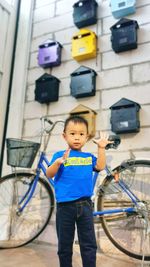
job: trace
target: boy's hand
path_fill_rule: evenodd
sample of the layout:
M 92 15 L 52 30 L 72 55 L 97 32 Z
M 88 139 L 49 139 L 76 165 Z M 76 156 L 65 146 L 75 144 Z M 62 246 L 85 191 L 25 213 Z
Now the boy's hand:
M 64 153 L 62 157 L 57 159 L 56 162 L 59 166 L 60 165 L 64 163 L 65 163 L 65 162 L 69 156 L 70 152 L 71 149 L 69 147 Z
M 117 172 L 114 173 L 114 178 L 116 183 L 119 182 L 119 173 Z
M 63 162 L 64 164 L 65 162 L 69 156 L 71 149 L 69 147 L 64 153 L 63 158 L 62 156 Z
M 106 144 L 110 144 L 114 142 L 115 141 L 109 141 L 108 139 L 109 135 L 105 133 L 100 132 L 100 139 L 95 139 L 92 141 L 98 145 L 99 146 L 97 147 L 104 148 L 108 145 Z

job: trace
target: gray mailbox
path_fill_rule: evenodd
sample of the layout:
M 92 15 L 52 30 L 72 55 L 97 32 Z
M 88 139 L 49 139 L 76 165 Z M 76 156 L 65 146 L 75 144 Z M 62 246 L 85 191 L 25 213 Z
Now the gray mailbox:
M 118 133 L 126 133 L 139 132 L 140 126 L 139 117 L 139 113 L 140 105 L 137 103 L 128 99 L 124 98 L 120 99 L 120 100 L 110 107 L 111 111 L 111 117 L 110 121 L 111 123 L 111 128 L 113 132 Z

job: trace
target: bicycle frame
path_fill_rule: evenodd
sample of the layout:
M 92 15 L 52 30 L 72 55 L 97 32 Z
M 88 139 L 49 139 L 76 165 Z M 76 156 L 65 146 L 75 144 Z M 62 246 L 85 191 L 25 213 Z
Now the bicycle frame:
M 41 153 L 37 167 L 35 176 L 32 183 L 30 185 L 29 189 L 19 203 L 18 213 L 21 213 L 24 209 L 32 197 L 38 181 L 40 176 L 40 172 L 42 171 L 46 177 L 46 170 L 45 163 L 48 168 L 49 162 L 44 152 L 41 152 Z M 93 216 L 100 216 L 117 213 L 123 212 L 126 213 L 132 213 L 136 211 L 134 207 L 129 207 L 120 209 L 122 208 L 108 210 L 98 211 L 93 211 Z M 120 187 L 122 191 L 124 191 L 135 205 L 136 206 L 138 206 L 138 204 L 140 201 L 132 192 L 129 188 L 123 181 L 119 181 L 118 184 Z M 93 177 L 93 191 L 95 187 L 99 172 L 94 172 Z M 106 167 L 106 171 L 108 179 L 114 179 L 112 175 L 110 170 Z M 50 177 L 48 180 L 52 187 L 54 187 L 54 182 Z M 99 189 L 103 194 L 102 190 L 102 187 L 100 187 Z M 22 203 L 22 207 L 21 205 Z
M 36 174 L 35 172 L 35 177 L 28 190 L 24 196 L 20 201 L 19 203 L 19 207 L 17 212 L 20 213 L 22 212 L 32 197 L 38 181 L 39 180 L 41 169 L 46 177 L 46 169 L 44 165 L 44 162 L 48 168 L 49 162 L 45 155 L 45 152 L 41 152 L 38 164 L 37 165 Z M 50 183 L 52 186 L 53 187 L 54 187 L 54 183 L 52 179 L 48 179 Z M 21 205 L 22 203 L 22 207 Z

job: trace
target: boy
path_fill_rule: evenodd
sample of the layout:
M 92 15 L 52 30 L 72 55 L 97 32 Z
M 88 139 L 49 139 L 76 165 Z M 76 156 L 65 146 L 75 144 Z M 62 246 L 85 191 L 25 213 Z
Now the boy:
M 98 146 L 98 156 L 97 158 L 90 153 L 80 151 L 88 139 L 88 124 L 86 120 L 79 116 L 71 116 L 65 121 L 63 136 L 68 145 L 68 149 L 65 151 L 59 151 L 54 154 L 46 173 L 48 177 L 55 177 L 54 181 L 55 187 L 55 192 L 57 204 L 56 221 L 56 226 L 58 241 L 58 252 L 60 267 L 72 267 L 73 244 L 75 231 L 75 224 L 76 224 L 83 266 L 84 267 L 96 267 L 96 250 L 97 248 L 93 221 L 91 197 L 92 195 L 92 174 L 93 170 L 99 171 L 104 169 L 106 164 L 105 151 L 106 145 L 113 142 L 108 141 L 107 137 L 103 134 L 100 139 L 94 141 Z

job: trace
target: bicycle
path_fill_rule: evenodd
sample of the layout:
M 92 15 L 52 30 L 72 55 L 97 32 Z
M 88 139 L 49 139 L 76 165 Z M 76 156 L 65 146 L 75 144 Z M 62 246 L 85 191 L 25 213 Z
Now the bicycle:
M 93 212 L 93 216 L 97 218 L 99 223 L 102 223 L 102 226 L 107 236 L 114 245 L 121 251 L 131 257 L 144 261 L 150 261 L 150 199 L 149 188 L 150 166 L 150 160 L 134 159 L 132 158 L 123 162 L 117 167 L 112 170 L 106 167 L 106 175 L 101 185 L 96 188 L 96 180 L 97 182 L 98 174 L 96 171 L 93 176 L 93 190 L 95 189 L 96 206 Z M 43 126 L 42 137 L 44 132 L 48 135 L 43 151 L 41 151 L 35 172 L 15 172 L 5 176 L 0 179 L 0 229 L 4 229 L 0 233 L 0 248 L 16 248 L 28 244 L 40 235 L 47 225 L 50 219 L 55 206 L 54 189 L 53 191 L 54 183 L 52 179 L 47 179 L 45 175 L 49 161 L 45 155 L 45 151 L 52 131 L 58 122 L 63 122 L 59 120 L 53 123 L 46 116 L 42 120 L 44 124 L 48 122 L 51 128 Z M 12 139 L 8 139 L 8 144 L 13 147 L 8 147 L 8 152 L 12 149 L 13 151 L 21 151 L 17 160 L 13 158 L 13 162 L 7 162 L 12 166 L 31 167 L 33 161 L 40 144 L 26 141 Z M 112 148 L 117 148 L 121 140 L 115 135 L 113 137 L 114 143 L 110 145 L 107 149 Z M 116 183 L 114 179 L 114 175 L 119 175 L 119 181 Z M 15 141 L 18 142 L 18 147 L 15 146 Z M 40 176 L 43 171 L 44 177 Z

